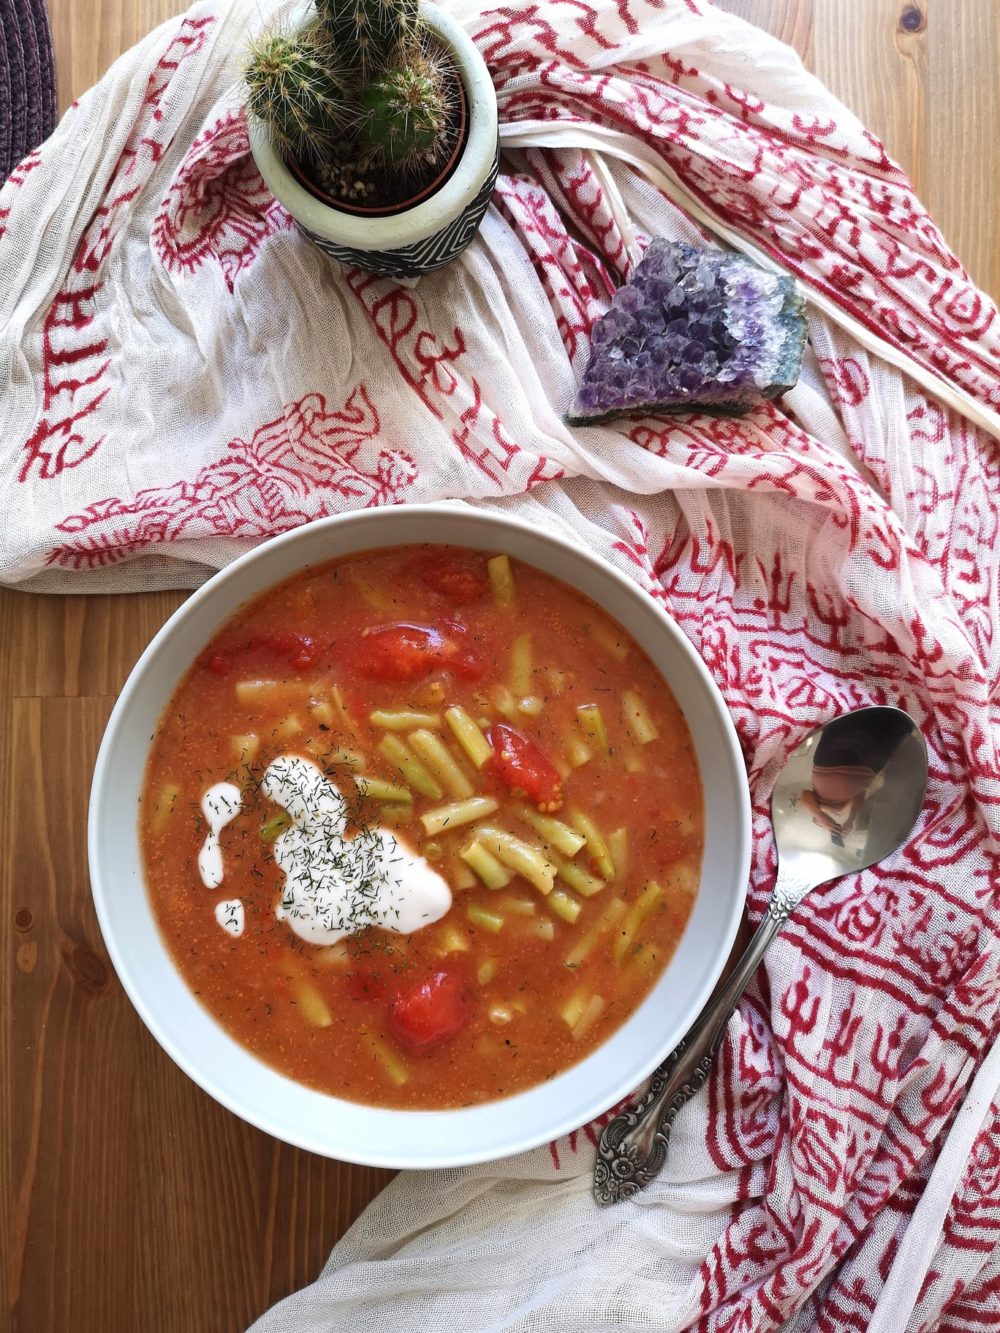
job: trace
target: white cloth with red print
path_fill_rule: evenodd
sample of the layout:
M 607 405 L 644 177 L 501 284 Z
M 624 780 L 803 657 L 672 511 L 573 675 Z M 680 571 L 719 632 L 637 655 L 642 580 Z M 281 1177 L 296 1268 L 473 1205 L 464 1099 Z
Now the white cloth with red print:
M 902 705 L 920 722 L 930 750 L 929 796 L 915 837 L 904 851 L 813 896 L 783 931 L 732 1022 L 707 1088 L 679 1115 L 664 1176 L 634 1201 L 602 1212 L 590 1200 L 595 1125 L 528 1155 L 474 1169 L 399 1176 L 337 1246 L 318 1281 L 260 1318 L 256 1333 L 384 1330 L 814 1329 L 983 1329 L 1000 1321 L 1000 941 L 1000 849 L 998 313 L 975 289 L 883 147 L 780 44 L 700 0 L 550 0 L 542 6 L 457 7 L 489 59 L 498 89 L 506 160 L 480 236 L 459 262 L 409 288 L 337 268 L 300 236 L 252 166 L 234 84 L 244 35 L 274 11 L 260 0 L 205 1 L 128 52 L 0 191 L 1 580 L 61 591 L 190 586 L 259 539 L 325 513 L 456 496 L 570 532 L 635 577 L 672 613 L 704 657 L 739 727 L 753 791 L 755 847 L 748 908 L 759 920 L 775 875 L 767 802 L 780 763 L 808 730 L 846 708 L 872 702 Z M 586 355 L 589 328 L 652 234 L 734 244 L 799 276 L 810 299 L 810 343 L 800 384 L 742 420 L 652 417 L 572 430 L 562 420 Z

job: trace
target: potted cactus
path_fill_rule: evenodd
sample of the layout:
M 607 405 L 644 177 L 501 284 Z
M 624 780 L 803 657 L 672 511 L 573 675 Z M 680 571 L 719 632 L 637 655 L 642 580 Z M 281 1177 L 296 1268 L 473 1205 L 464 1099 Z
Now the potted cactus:
M 263 33 L 252 43 L 243 77 L 251 150 L 267 185 L 312 242 L 334 258 L 382 275 L 400 278 L 415 277 L 448 263 L 470 243 L 487 208 L 498 170 L 497 103 L 488 70 L 470 38 L 451 16 L 431 4 L 418 5 L 417 0 L 316 0 L 307 21 L 292 31 Z

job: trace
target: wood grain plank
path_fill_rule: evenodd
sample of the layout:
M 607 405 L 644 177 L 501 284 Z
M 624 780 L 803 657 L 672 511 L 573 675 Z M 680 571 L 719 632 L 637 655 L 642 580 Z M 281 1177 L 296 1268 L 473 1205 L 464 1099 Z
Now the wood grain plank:
M 188 594 L 181 592 L 163 592 L 121 596 L 53 596 L 3 590 L 0 594 L 0 641 L 10 646 L 10 692 L 14 697 L 53 696 L 67 697 L 117 695 L 140 653 L 167 618 Z
M 925 0 L 927 31 L 905 38 L 897 28 L 897 42 L 904 53 L 909 42 L 922 43 L 921 59 L 927 71 L 919 89 L 921 154 L 914 181 L 944 234 L 978 286 L 1000 299 L 1000 181 L 995 150 L 1000 102 L 1000 9 L 995 0 L 964 0 L 962 5 L 946 6 L 938 0 Z
M 795 49 L 807 67 L 812 68 L 812 30 L 814 9 L 818 0 L 715 0 L 717 7 L 735 15 L 763 29 Z
M 858 6 L 850 0 L 823 0 L 814 21 L 814 58 L 816 72 L 880 135 L 906 172 L 943 233 L 980 287 L 1000 293 L 1000 245 L 995 221 L 1000 203 L 996 173 L 983 170 L 982 145 L 996 134 L 996 109 L 1000 101 L 1000 10 L 994 0 L 965 0 L 959 5 L 947 5 L 938 0 L 872 0 L 865 6 L 864 41 L 844 41 L 844 33 L 858 29 Z
M 96 82 L 119 56 L 167 19 L 183 12 L 189 7 L 187 0 L 88 0 L 83 4 L 68 0 L 51 0 L 48 6 L 56 60 L 57 86 L 57 104 L 60 112 Z

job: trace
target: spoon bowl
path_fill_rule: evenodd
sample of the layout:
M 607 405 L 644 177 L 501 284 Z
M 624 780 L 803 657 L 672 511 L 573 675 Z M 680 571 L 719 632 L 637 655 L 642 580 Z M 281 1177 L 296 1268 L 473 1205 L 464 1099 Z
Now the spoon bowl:
M 910 835 L 924 801 L 927 771 L 926 747 L 914 722 L 904 711 L 889 707 L 868 707 L 840 716 L 805 738 L 784 764 L 772 793 L 771 814 L 780 865 L 814 887 L 834 878 L 870 867 L 894 852 Z
M 594 1178 L 594 1198 L 602 1205 L 633 1196 L 658 1174 L 666 1159 L 670 1127 L 679 1109 L 705 1082 L 729 1020 L 771 941 L 808 892 L 842 875 L 863 870 L 895 852 L 911 834 L 923 805 L 927 776 L 927 750 L 913 718 L 898 708 L 877 706 L 858 709 L 834 719 L 805 738 L 785 761 L 772 793 L 771 812 L 778 857 L 778 873 L 767 913 L 738 963 L 682 1041 L 653 1074 L 647 1091 L 638 1103 L 613 1119 L 602 1132 Z

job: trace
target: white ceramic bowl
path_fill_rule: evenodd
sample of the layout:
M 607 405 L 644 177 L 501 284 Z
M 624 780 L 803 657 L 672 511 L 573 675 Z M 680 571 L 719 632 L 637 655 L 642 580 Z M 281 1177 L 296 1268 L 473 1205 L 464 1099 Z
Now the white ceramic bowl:
M 165 624 L 136 664 L 112 713 L 96 764 L 89 816 L 89 853 L 93 896 L 110 958 L 136 1009 L 163 1048 L 206 1092 L 241 1117 L 284 1141 L 330 1157 L 387 1167 L 443 1167 L 495 1159 L 537 1146 L 587 1122 L 636 1088 L 683 1036 L 709 997 L 733 944 L 745 896 L 750 850 L 750 811 L 744 764 L 730 717 L 705 667 L 683 634 L 648 595 L 602 560 L 577 547 L 513 519 L 445 504 L 365 511 L 315 522 L 269 541 L 221 571 L 200 588 Z M 468 1109 L 426 1112 L 379 1109 L 344 1101 L 302 1086 L 259 1061 L 225 1032 L 187 989 L 161 938 L 143 881 L 137 809 L 151 736 L 179 680 L 218 628 L 249 598 L 307 566 L 367 548 L 438 541 L 513 555 L 575 586 L 612 614 L 641 644 L 670 686 L 686 716 L 698 756 L 706 802 L 705 854 L 700 894 L 676 954 L 648 998 L 624 1025 L 586 1059 L 551 1081 L 506 1099 Z

